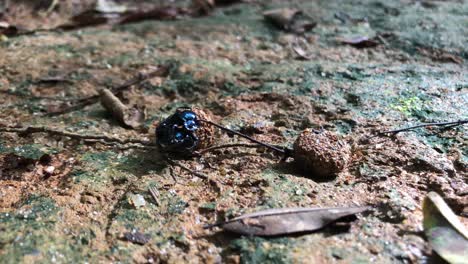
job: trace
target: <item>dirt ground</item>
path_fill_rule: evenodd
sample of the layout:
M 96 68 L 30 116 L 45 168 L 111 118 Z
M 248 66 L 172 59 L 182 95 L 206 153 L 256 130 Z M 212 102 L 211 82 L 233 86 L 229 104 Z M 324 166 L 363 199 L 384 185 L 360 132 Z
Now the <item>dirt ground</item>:
M 73 262 L 104 263 L 380 263 L 436 263 L 442 260 L 431 251 L 422 231 L 422 201 L 429 190 L 438 192 L 466 225 L 468 221 L 468 142 L 467 125 L 447 129 L 423 128 L 390 136 L 370 137 L 380 131 L 423 123 L 468 119 L 468 4 L 464 1 L 366 1 L 279 1 L 249 1 L 220 6 L 203 16 L 183 16 L 173 20 L 95 26 L 66 31 L 53 31 L 0 38 L 0 126 L 43 127 L 85 135 L 103 135 L 125 139 L 155 140 L 154 130 L 157 123 L 182 106 L 198 107 L 211 112 L 217 122 L 261 140 L 290 148 L 303 129 L 327 130 L 339 134 L 351 147 L 351 162 L 336 177 L 317 179 L 313 174 L 298 170 L 292 158 L 282 163 L 281 157 L 262 149 L 232 148 L 178 161 L 186 166 L 210 176 L 211 181 L 204 180 L 166 162 L 158 151 L 136 149 L 120 144 L 111 145 L 44 133 L 26 134 L 0 133 L 0 263 L 68 263 Z M 310 234 L 270 238 L 240 236 L 223 232 L 220 228 L 204 230 L 204 225 L 267 208 L 294 207 L 335 207 L 371 205 L 375 210 L 361 214 L 346 228 L 331 226 Z M 137 75 L 162 66 L 169 68 L 167 76 L 155 77 L 120 94 L 125 103 L 146 106 L 147 117 L 143 128 L 135 130 L 121 127 L 98 103 L 59 116 L 47 116 L 48 112 L 63 108 L 71 100 L 93 95 L 101 88 L 117 86 Z M 9 9 L 0 20 L 29 29 L 54 27 L 67 21 L 71 10 L 84 10 L 88 5 L 73 9 L 73 1 L 50 12 L 21 3 Z M 263 18 L 263 11 L 284 7 L 297 8 L 316 22 L 316 26 L 303 35 L 280 29 Z M 375 45 L 365 46 L 342 43 L 357 37 L 369 37 Z M 215 144 L 246 142 L 219 132 Z M 157 203 L 150 194 L 148 187 L 154 187 L 160 192 Z M 144 242 L 127 239 L 131 232 L 145 238 Z M 138 206 L 135 195 L 141 195 L 146 203 Z M 306 56 L 297 54 L 298 42 Z M 190 6 L 185 1 L 176 1 L 175 5 Z M 136 5 L 152 1 L 127 1 Z

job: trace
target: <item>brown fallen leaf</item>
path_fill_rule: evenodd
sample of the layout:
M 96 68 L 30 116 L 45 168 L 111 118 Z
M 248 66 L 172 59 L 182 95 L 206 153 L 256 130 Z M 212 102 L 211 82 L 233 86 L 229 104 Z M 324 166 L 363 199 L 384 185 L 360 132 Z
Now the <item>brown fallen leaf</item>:
M 145 110 L 137 107 L 132 107 L 130 108 L 126 106 L 108 89 L 103 89 L 98 93 L 100 93 L 101 103 L 112 115 L 118 121 L 126 126 L 136 129 L 142 126 L 145 120 Z
M 226 222 L 205 226 L 205 228 L 210 228 L 216 226 L 220 226 L 224 230 L 245 235 L 271 236 L 284 235 L 301 232 L 310 232 L 321 228 L 343 217 L 367 211 L 371 207 L 364 206 L 362 207 L 338 208 L 290 208 L 272 209 L 243 215 Z
M 116 3 L 116 2 L 109 0 L 98 0 L 96 3 L 95 7 L 95 11 L 102 13 L 123 13 L 127 11 L 128 9 L 125 5 L 121 5 Z
M 294 8 L 280 8 L 278 9 L 268 10 L 263 13 L 264 18 L 272 23 L 279 28 L 283 30 L 300 34 L 310 30 L 317 25 L 311 19 L 303 15 L 302 11 Z
M 451 63 L 462 64 L 464 63 L 464 59 L 459 56 L 450 53 L 441 49 L 430 48 L 424 47 L 416 47 L 417 51 L 422 55 L 430 58 L 436 61 Z
M 7 22 L 3 21 L 0 21 L 0 35 L 5 35 L 3 36 L 9 37 L 17 35 L 20 31 L 20 29 L 16 26 L 12 25 Z
M 192 0 L 192 7 L 195 12 L 199 14 L 207 14 L 212 11 L 215 7 L 215 1 L 213 0 Z
M 114 23 L 117 21 L 120 16 L 119 14 L 109 14 L 97 12 L 94 10 L 89 10 L 75 16 L 71 18 L 69 23 L 66 23 L 58 26 L 56 29 L 65 30 L 72 30 L 80 28 L 99 25 L 103 24 Z
M 163 7 L 158 7 L 148 10 L 141 10 L 129 12 L 122 16 L 118 23 L 118 24 L 122 24 L 133 23 L 145 20 L 172 20 L 176 19 L 180 16 L 184 15 L 189 12 L 182 8 L 167 6 Z
M 140 7 L 138 8 L 127 8 L 126 6 L 118 4 L 109 0 L 99 0 L 93 8 L 85 11 L 71 18 L 69 22 L 58 26 L 56 29 L 65 30 L 72 30 L 85 27 L 94 26 L 105 24 L 123 24 L 137 22 L 145 20 L 164 20 L 175 19 L 180 16 L 187 13 L 185 9 L 169 6 L 158 6 L 149 9 Z
M 308 43 L 303 39 L 296 39 L 292 46 L 293 51 L 299 56 L 295 57 L 298 59 L 305 60 L 310 60 L 311 58 L 311 57 L 305 49 L 307 48 Z
M 366 36 L 361 36 L 363 37 L 358 37 L 350 39 L 338 39 L 338 40 L 340 43 L 350 45 L 357 48 L 365 48 L 374 47 L 380 44 L 379 43 L 379 42 L 372 38 L 370 38 Z
M 64 24 L 57 27 L 57 29 L 66 30 L 72 30 L 76 29 L 90 26 L 94 26 L 102 24 L 108 24 L 117 23 L 120 17 L 127 12 L 127 8 L 125 6 L 116 4 L 115 2 L 108 0 L 98 0 L 93 8 L 85 11 L 79 14 L 72 17 L 69 23 Z

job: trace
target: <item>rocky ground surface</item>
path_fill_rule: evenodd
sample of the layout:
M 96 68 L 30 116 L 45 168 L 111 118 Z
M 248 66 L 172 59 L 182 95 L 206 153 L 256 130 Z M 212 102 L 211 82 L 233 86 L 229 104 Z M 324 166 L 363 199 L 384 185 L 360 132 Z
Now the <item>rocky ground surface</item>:
M 41 32 L 3 39 L 0 43 L 0 125 L 5 126 L 38 126 L 85 135 L 105 135 L 110 137 L 154 140 L 155 124 L 182 106 L 198 107 L 210 111 L 219 123 L 263 141 L 290 147 L 303 129 L 327 130 L 339 134 L 350 146 L 351 156 L 347 167 L 335 177 L 317 179 L 313 174 L 299 170 L 293 160 L 281 161 L 281 157 L 265 150 L 238 148 L 215 151 L 179 162 L 210 177 L 211 181 L 206 181 L 167 163 L 158 152 L 40 133 L 32 134 L 0 133 L 0 263 L 30 262 L 45 263 L 96 262 L 229 263 L 368 263 L 438 262 L 422 233 L 422 200 L 429 191 L 439 192 L 466 225 L 468 220 L 467 197 L 468 140 L 467 125 L 448 129 L 424 128 L 389 136 L 370 137 L 377 132 L 425 122 L 468 119 L 468 5 L 463 1 L 328 1 L 253 1 L 214 8 L 210 14 L 167 21 L 150 21 L 114 26 L 105 25 L 60 32 Z M 346 229 L 334 227 L 304 235 L 269 238 L 241 236 L 225 233 L 218 229 L 204 230 L 203 225 L 262 209 L 285 207 L 330 207 L 372 205 L 376 210 L 362 214 Z M 161 65 L 169 68 L 167 76 L 153 78 L 122 93 L 125 103 L 146 106 L 147 118 L 142 130 L 123 129 L 98 103 L 74 112 L 52 117 L 44 114 L 60 108 L 68 100 L 96 94 L 100 88 L 114 86 Z M 263 18 L 263 11 L 282 7 L 296 7 L 318 24 L 310 31 L 299 35 L 280 29 Z M 33 14 L 29 20 L 24 18 L 29 9 L 19 7 L 10 11 L 10 23 L 24 21 L 25 28 L 40 24 L 47 28 L 63 23 L 65 15 L 59 12 Z M 245 142 L 220 132 L 216 137 L 216 144 Z M 370 43 L 344 44 L 357 37 L 370 37 Z M 157 203 L 148 192 L 150 186 L 159 192 Z

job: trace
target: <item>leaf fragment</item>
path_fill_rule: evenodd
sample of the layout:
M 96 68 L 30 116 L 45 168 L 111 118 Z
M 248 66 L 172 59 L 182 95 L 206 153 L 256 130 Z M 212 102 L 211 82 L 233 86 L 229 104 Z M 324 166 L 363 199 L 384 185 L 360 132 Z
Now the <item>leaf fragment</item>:
M 284 235 L 302 232 L 308 232 L 320 229 L 333 222 L 341 218 L 363 212 L 371 208 L 367 206 L 361 207 L 337 208 L 289 208 L 271 209 L 243 215 L 222 223 L 212 225 L 206 227 L 220 226 L 227 231 L 245 235 L 271 236 Z
M 147 234 L 145 234 L 135 230 L 131 231 L 133 232 L 128 232 L 124 233 L 124 238 L 128 241 L 136 244 L 143 245 L 149 242 L 151 238 L 151 236 Z
M 123 5 L 120 5 L 110 0 L 99 0 L 96 2 L 95 11 L 102 13 L 123 13 L 127 11 L 127 7 Z
M 293 8 L 280 8 L 276 9 L 268 10 L 263 13 L 264 18 L 269 21 L 277 27 L 286 31 L 292 32 L 294 33 L 301 34 L 305 32 L 310 30 L 316 26 L 316 22 L 312 21 L 312 19 L 304 15 L 301 10 Z
M 358 37 L 350 39 L 338 39 L 339 42 L 343 44 L 349 45 L 358 48 L 366 48 L 375 47 L 379 45 L 379 43 L 376 39 L 367 37 L 368 36 L 361 36 L 359 37 Z
M 423 225 L 426 236 L 434 251 L 449 263 L 467 263 L 468 251 L 468 232 L 464 225 L 460 221 L 450 208 L 445 202 L 441 196 L 434 192 L 430 192 L 425 198 L 423 204 Z
M 100 89 L 101 104 L 111 113 L 114 118 L 126 126 L 136 129 L 142 126 L 145 120 L 145 113 L 144 109 L 137 107 L 128 107 L 123 104 L 109 89 Z

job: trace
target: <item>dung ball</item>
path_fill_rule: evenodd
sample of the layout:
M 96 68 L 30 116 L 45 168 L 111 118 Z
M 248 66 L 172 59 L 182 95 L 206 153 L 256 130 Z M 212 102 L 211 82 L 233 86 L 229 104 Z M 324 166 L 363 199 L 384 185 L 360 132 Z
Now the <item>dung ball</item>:
M 216 130 L 215 127 L 203 122 L 200 122 L 200 126 L 195 132 L 195 134 L 198 138 L 198 142 L 197 149 L 204 149 L 210 147 L 215 143 L 215 139 L 216 135 L 215 134 Z M 192 111 L 197 115 L 197 119 L 200 120 L 204 120 L 213 121 L 213 117 L 212 113 L 207 110 L 203 110 L 199 108 L 193 108 Z
M 330 178 L 335 176 L 347 166 L 351 156 L 351 149 L 349 145 L 338 137 L 335 133 L 327 131 L 319 132 L 307 129 L 301 133 L 294 143 L 294 149 L 293 156 L 300 169 L 309 174 L 318 178 Z

